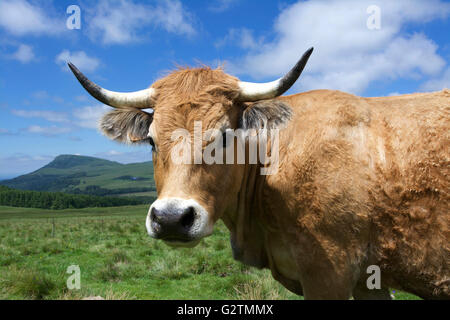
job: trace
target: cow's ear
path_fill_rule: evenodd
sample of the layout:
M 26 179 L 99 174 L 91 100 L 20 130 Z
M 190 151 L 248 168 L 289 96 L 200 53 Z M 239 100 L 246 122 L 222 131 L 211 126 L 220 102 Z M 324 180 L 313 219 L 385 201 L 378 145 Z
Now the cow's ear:
M 264 129 L 268 129 L 268 130 L 277 128 L 280 129 L 286 126 L 292 115 L 292 110 L 289 105 L 284 102 L 277 99 L 272 100 L 264 100 L 256 102 L 250 105 L 243 111 L 240 126 L 243 129 L 253 129 L 257 130 Z
M 131 143 L 131 144 L 148 142 L 149 138 L 149 129 L 154 115 L 137 109 L 136 110 L 124 109 L 116 109 L 105 114 L 100 121 L 100 129 L 105 135 L 114 140 L 125 143 Z

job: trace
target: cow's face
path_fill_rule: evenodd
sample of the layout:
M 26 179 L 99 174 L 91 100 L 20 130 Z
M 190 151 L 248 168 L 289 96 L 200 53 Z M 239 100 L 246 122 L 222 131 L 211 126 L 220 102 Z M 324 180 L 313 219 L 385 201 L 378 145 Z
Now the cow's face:
M 169 243 L 190 245 L 195 243 L 200 239 L 211 234 L 214 222 L 218 219 L 227 207 L 239 188 L 242 166 L 234 163 L 230 164 L 204 163 L 203 154 L 207 145 L 216 144 L 215 149 L 226 153 L 226 146 L 222 141 L 222 135 L 215 134 L 210 141 L 200 141 L 196 150 L 194 141 L 196 137 L 200 138 L 213 129 L 217 129 L 215 133 L 237 128 L 239 110 L 232 108 L 232 102 L 225 100 L 220 102 L 216 101 L 204 102 L 200 105 L 189 102 L 176 106 L 163 106 L 158 110 L 158 101 L 155 107 L 154 117 L 149 133 L 154 143 L 153 153 L 155 180 L 159 198 L 151 205 L 147 218 L 146 225 L 149 235 L 156 238 L 161 238 Z M 176 134 L 184 132 L 188 134 L 182 135 Z M 194 155 L 199 151 L 199 156 Z
M 216 150 L 225 149 L 219 132 L 237 128 L 239 114 L 242 113 L 241 105 L 235 103 L 233 98 L 237 97 L 237 79 L 228 76 L 220 70 L 205 69 L 187 69 L 178 71 L 155 83 L 153 87 L 158 93 L 155 99 L 153 119 L 148 134 L 153 145 L 153 155 L 155 179 L 158 194 L 158 198 L 150 207 L 146 222 L 147 230 L 150 236 L 162 239 L 171 245 L 193 246 L 202 238 L 212 233 L 214 223 L 226 209 L 234 194 L 238 191 L 241 166 L 232 164 L 206 164 L 202 156 L 207 145 L 216 143 Z M 212 133 L 210 141 L 200 141 L 208 131 Z M 196 137 L 199 143 L 197 149 L 194 145 Z
M 155 83 L 152 87 L 158 94 L 154 97 L 152 115 L 139 110 L 116 110 L 106 114 L 101 123 L 101 128 L 106 135 L 116 140 L 132 143 L 150 143 L 152 147 L 155 180 L 158 194 L 158 198 L 150 207 L 145 225 L 150 236 L 163 240 L 169 244 L 180 246 L 193 246 L 202 238 L 212 233 L 214 224 L 227 210 L 231 211 L 235 208 L 244 175 L 245 164 L 237 160 L 238 140 L 231 134 L 240 131 L 244 133 L 252 126 L 263 123 L 267 126 L 278 125 L 288 120 L 290 113 L 290 108 L 279 102 L 272 100 L 254 103 L 242 103 L 237 99 L 239 95 L 238 79 L 225 74 L 222 70 L 212 70 L 207 68 L 179 70 Z M 207 148 L 214 149 L 213 155 L 222 153 L 221 157 L 212 162 L 204 158 Z M 230 151 L 233 155 L 233 161 L 227 161 L 227 155 Z M 200 143 L 196 150 L 195 138 L 200 138 Z M 189 85 L 181 86 L 181 82 Z
M 226 212 L 231 212 L 237 208 L 238 194 L 241 188 L 246 164 L 237 160 L 238 139 L 224 133 L 241 129 L 241 133 L 264 128 L 274 128 L 282 126 L 290 119 L 291 109 L 279 100 L 269 100 L 285 91 L 296 80 L 300 73 L 295 68 L 285 77 L 275 82 L 262 85 L 242 82 L 219 69 L 213 70 L 208 68 L 188 69 L 181 69 L 154 83 L 150 89 L 132 93 L 116 93 L 100 88 L 85 78 L 74 66 L 70 65 L 72 70 L 85 88 L 95 97 L 101 101 L 117 108 L 103 116 L 99 127 L 110 138 L 120 142 L 152 145 L 153 152 L 154 174 L 158 194 L 158 198 L 150 207 L 146 221 L 147 230 L 150 236 L 163 240 L 172 246 L 194 246 L 204 237 L 212 233 L 214 223 Z M 302 69 L 310 53 L 295 67 Z M 213 155 L 215 161 L 205 160 L 205 154 Z M 234 162 L 226 155 L 231 152 L 234 156 Z M 150 107 L 154 112 L 142 111 L 146 107 Z

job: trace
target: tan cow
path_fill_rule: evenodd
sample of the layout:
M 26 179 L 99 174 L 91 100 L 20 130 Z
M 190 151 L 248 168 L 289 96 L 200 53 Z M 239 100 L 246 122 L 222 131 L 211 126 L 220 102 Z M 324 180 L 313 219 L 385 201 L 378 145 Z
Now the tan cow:
M 450 298 L 449 166 L 450 91 L 411 94 L 392 97 L 364 98 L 337 91 L 318 90 L 280 97 L 298 78 L 311 53 L 311 48 L 286 76 L 274 82 L 259 84 L 242 82 L 219 69 L 201 68 L 182 68 L 157 81 L 148 89 L 132 93 L 118 93 L 103 89 L 88 80 L 70 63 L 71 68 L 83 86 L 97 99 L 116 108 L 101 119 L 101 128 L 106 135 L 116 140 L 129 143 L 151 143 L 158 198 L 150 207 L 146 224 L 150 236 L 161 239 L 173 246 L 194 246 L 204 237 L 210 235 L 217 220 L 222 219 L 230 231 L 234 257 L 244 263 L 261 268 L 270 268 L 274 278 L 290 290 L 311 299 L 363 299 L 390 298 L 388 288 L 398 288 L 425 298 Z M 195 121 L 201 121 L 203 131 L 213 128 L 221 130 L 242 128 L 248 131 L 279 128 L 279 156 L 278 171 L 270 175 L 260 175 L 261 163 L 253 164 L 174 164 L 170 155 L 177 143 L 172 133 L 181 128 L 193 133 Z M 367 282 L 369 267 L 381 269 L 381 289 L 369 289 Z M 154 113 L 143 112 L 143 108 L 152 108 Z

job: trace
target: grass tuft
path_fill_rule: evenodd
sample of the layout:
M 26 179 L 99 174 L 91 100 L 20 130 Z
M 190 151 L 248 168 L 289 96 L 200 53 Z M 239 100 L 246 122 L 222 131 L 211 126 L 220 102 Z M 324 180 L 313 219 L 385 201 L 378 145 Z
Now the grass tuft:
M 26 270 L 18 270 L 13 273 L 11 278 L 7 281 L 7 285 L 11 291 L 15 294 L 23 296 L 24 298 L 35 299 L 42 299 L 46 298 L 55 287 L 57 284 L 44 273 L 36 271 Z

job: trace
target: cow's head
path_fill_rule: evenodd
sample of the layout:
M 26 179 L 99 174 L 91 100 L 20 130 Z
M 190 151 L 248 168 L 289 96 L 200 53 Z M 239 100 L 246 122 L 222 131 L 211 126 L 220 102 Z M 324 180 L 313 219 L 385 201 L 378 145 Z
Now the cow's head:
M 278 100 L 269 100 L 282 94 L 291 87 L 298 78 L 312 52 L 312 47 L 303 56 L 291 71 L 285 76 L 273 82 L 259 84 L 240 81 L 236 78 L 226 74 L 220 69 L 213 70 L 209 68 L 180 69 L 157 81 L 149 89 L 130 93 L 113 92 L 102 88 L 90 81 L 73 65 L 69 63 L 69 67 L 86 90 L 99 101 L 115 108 L 104 116 L 99 125 L 105 135 L 116 141 L 132 144 L 152 144 L 154 171 L 158 198 L 150 207 L 145 225 L 150 236 L 163 240 L 172 245 L 185 246 L 192 246 L 198 243 L 200 239 L 212 233 L 214 223 L 226 212 L 236 210 L 238 196 L 244 175 L 245 164 L 208 164 L 196 157 L 196 150 L 203 150 L 215 143 L 214 154 L 224 148 L 223 157 L 228 153 L 227 138 L 222 133 L 229 129 L 247 129 L 276 128 L 289 120 L 291 113 L 290 107 Z M 195 147 L 196 141 L 194 128 L 199 126 L 207 141 L 200 141 L 200 149 Z M 185 161 L 173 161 L 178 154 Z M 188 132 L 190 137 L 183 136 L 180 132 Z M 143 109 L 153 109 L 149 113 Z

